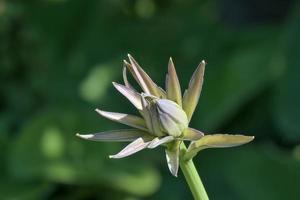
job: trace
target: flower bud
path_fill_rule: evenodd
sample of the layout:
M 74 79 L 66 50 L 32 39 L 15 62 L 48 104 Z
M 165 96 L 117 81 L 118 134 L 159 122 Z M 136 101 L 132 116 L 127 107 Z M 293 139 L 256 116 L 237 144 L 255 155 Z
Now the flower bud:
M 165 132 L 169 135 L 176 137 L 179 137 L 188 126 L 188 119 L 186 114 L 179 105 L 174 102 L 170 100 L 164 99 L 158 99 L 157 101 L 156 99 L 156 104 L 158 113 L 158 117 L 160 121 L 161 126 L 164 132 Z

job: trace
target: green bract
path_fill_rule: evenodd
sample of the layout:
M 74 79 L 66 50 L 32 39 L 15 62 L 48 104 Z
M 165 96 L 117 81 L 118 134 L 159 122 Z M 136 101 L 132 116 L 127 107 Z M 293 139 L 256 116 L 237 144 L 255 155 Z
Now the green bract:
M 151 149 L 161 145 L 165 146 L 168 166 L 173 175 L 177 176 L 179 164 L 180 146 L 183 141 L 189 141 L 191 142 L 186 152 L 180 159 L 190 160 L 201 150 L 207 148 L 214 148 L 238 146 L 251 141 L 255 137 L 251 136 L 220 134 L 205 135 L 200 131 L 189 127 L 189 122 L 198 103 L 201 92 L 203 81 L 204 71 L 206 63 L 202 61 L 195 71 L 190 81 L 188 89 L 186 89 L 182 98 L 180 85 L 172 59 L 170 59 L 168 67 L 168 73 L 166 77 L 166 91 L 155 84 L 152 80 L 131 56 L 128 55 L 130 62 L 124 61 L 123 75 L 124 85 L 113 83 L 116 89 L 121 93 L 134 105 L 141 115 L 141 117 L 127 114 L 113 112 L 109 112 L 96 109 L 99 114 L 106 118 L 132 127 L 132 129 L 116 130 L 84 135 L 76 134 L 84 139 L 99 141 L 127 141 L 132 142 L 115 155 L 110 156 L 110 158 L 122 158 L 133 154 L 143 149 L 147 148 Z M 142 94 L 138 92 L 129 83 L 127 77 L 127 68 L 143 90 Z

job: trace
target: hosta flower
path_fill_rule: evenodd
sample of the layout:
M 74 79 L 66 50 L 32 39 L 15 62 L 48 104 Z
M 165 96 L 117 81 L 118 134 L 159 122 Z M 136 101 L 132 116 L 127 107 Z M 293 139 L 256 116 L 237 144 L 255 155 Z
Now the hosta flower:
M 173 175 L 177 176 L 179 164 L 179 158 L 188 160 L 193 158 L 200 150 L 207 148 L 216 148 L 237 146 L 251 141 L 254 137 L 250 136 L 221 134 L 204 135 L 201 131 L 189 127 L 189 123 L 199 100 L 203 82 L 204 71 L 206 63 L 202 61 L 195 71 L 190 81 L 188 88 L 182 97 L 180 86 L 172 59 L 170 59 L 168 66 L 168 73 L 166 77 L 166 86 L 165 90 L 155 84 L 152 80 L 131 56 L 128 55 L 130 63 L 124 61 L 123 75 L 124 85 L 113 82 L 114 87 L 128 99 L 136 108 L 139 112 L 141 116 L 113 112 L 109 112 L 97 109 L 95 110 L 102 116 L 109 119 L 132 127 L 132 129 L 116 130 L 84 135 L 76 134 L 80 137 L 84 139 L 99 141 L 105 141 L 132 142 L 118 153 L 109 157 L 112 158 L 122 158 L 133 154 L 146 148 L 152 149 L 161 145 L 166 148 L 166 155 L 169 168 Z M 141 93 L 134 89 L 127 80 L 127 70 L 129 70 L 134 78 L 142 89 Z M 183 141 L 190 141 L 190 144 L 184 155 L 180 156 L 180 148 Z

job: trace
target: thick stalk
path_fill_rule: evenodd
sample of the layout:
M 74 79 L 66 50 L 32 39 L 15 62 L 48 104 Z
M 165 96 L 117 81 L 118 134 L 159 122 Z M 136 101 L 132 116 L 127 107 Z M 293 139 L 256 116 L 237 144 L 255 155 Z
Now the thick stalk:
M 182 143 L 181 147 L 180 166 L 181 169 L 183 173 L 191 191 L 194 198 L 194 200 L 206 200 L 210 199 L 208 197 L 205 189 L 198 173 L 192 160 L 193 159 L 188 160 L 184 160 L 183 158 L 186 151 L 186 147 L 184 143 Z

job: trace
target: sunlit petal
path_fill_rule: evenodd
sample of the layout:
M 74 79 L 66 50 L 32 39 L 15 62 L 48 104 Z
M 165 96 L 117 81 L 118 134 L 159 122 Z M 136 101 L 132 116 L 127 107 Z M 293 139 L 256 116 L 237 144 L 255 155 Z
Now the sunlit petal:
M 206 135 L 204 136 L 200 139 L 191 143 L 189 147 L 185 156 L 186 159 L 189 159 L 193 157 L 201 150 L 208 148 L 222 148 L 238 146 L 249 142 L 253 140 L 254 136 L 237 135 L 225 134 L 214 134 L 212 135 Z
M 151 116 L 150 114 L 148 102 L 146 100 L 142 94 L 141 98 L 142 110 L 142 114 L 145 120 L 147 127 L 149 131 L 149 132 L 153 134 L 154 132 L 152 122 Z
M 177 177 L 178 170 L 179 166 L 179 158 L 180 146 L 181 142 L 179 141 L 175 143 L 174 144 L 172 147 L 168 148 L 165 150 L 166 154 L 166 156 L 168 167 L 171 173 L 176 177 Z
M 113 158 L 121 158 L 129 156 L 135 153 L 144 149 L 149 145 L 150 141 L 145 140 L 142 138 L 138 138 L 128 145 L 117 154 L 115 155 L 111 155 L 108 157 Z
M 123 85 L 113 82 L 114 87 L 128 99 L 138 110 L 142 110 L 141 98 L 140 94 L 136 92 L 132 89 Z
M 186 130 L 185 128 L 184 135 L 184 140 L 189 140 L 191 141 L 198 140 L 204 136 L 204 133 L 198 130 L 191 128 L 187 128 Z
M 161 89 L 158 88 L 158 87 L 152 80 L 148 75 L 139 65 L 135 60 L 129 53 L 128 55 L 131 65 L 127 65 L 127 66 L 133 75 L 133 76 L 146 94 L 150 94 L 155 96 L 160 97 L 163 95 L 164 95 Z
M 174 137 L 172 136 L 168 136 L 161 138 L 161 139 L 157 137 L 152 140 L 148 146 L 148 148 L 152 149 L 155 148 L 160 145 L 170 142 L 174 140 Z
M 187 90 L 185 91 L 183 99 L 183 108 L 187 115 L 189 120 L 191 119 L 194 111 L 198 103 L 202 88 L 205 66 L 206 65 L 205 61 L 202 61 L 197 68 L 193 74 L 193 75 L 189 83 L 189 86 Z
M 180 85 L 176 72 L 172 58 L 170 58 L 168 66 L 168 73 L 166 77 L 166 86 L 167 98 L 177 103 L 178 105 L 182 106 L 182 97 Z
M 106 131 L 98 133 L 90 134 L 76 134 L 76 136 L 77 136 L 84 139 L 96 141 L 110 142 L 112 141 L 121 142 L 132 141 L 138 138 L 142 137 L 146 139 L 151 139 L 152 137 L 147 132 L 135 129 L 123 129 L 121 130 L 116 130 Z
M 127 76 L 127 69 L 126 65 L 128 64 L 124 59 L 123 73 L 123 79 L 125 86 L 132 89 L 133 91 L 134 89 L 129 82 Z
M 100 114 L 102 116 L 109 119 L 126 125 L 139 129 L 146 131 L 148 131 L 148 130 L 145 123 L 144 119 L 140 117 L 132 115 L 122 113 L 110 112 L 104 111 L 97 109 L 96 108 L 96 112 Z

